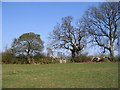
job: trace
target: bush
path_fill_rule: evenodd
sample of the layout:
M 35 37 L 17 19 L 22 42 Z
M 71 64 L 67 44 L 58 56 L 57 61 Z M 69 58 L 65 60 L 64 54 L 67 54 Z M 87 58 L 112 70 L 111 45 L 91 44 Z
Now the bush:
M 34 56 L 34 61 L 35 63 L 44 64 L 53 64 L 51 63 L 55 64 L 53 63 L 59 63 L 59 59 L 51 57 L 46 56 L 42 54 Z
M 8 52 L 3 52 L 2 55 L 2 63 L 8 64 L 13 63 L 11 64 L 19 63 L 19 60 L 13 56 L 10 52 L 6 51 Z
M 26 56 L 22 54 L 18 56 L 15 56 L 10 53 L 12 52 L 5 51 L 7 52 L 3 52 L 2 55 L 2 63 L 9 64 L 27 64 L 28 63 L 27 58 Z M 59 59 L 51 57 L 48 57 L 43 54 L 38 54 L 40 55 L 36 55 L 33 57 L 31 57 L 32 61 L 32 63 L 41 64 L 50 64 L 59 63 Z
M 114 62 L 119 62 L 120 61 L 120 57 L 118 56 L 114 57 L 114 61 L 113 59 Z
M 90 56 L 82 55 L 77 57 L 76 56 L 73 60 L 72 58 L 72 61 L 77 62 L 87 62 L 91 61 L 91 57 Z
M 20 55 L 17 57 L 16 57 L 19 61 L 21 64 L 27 64 L 28 63 L 27 58 L 25 55 L 22 54 Z

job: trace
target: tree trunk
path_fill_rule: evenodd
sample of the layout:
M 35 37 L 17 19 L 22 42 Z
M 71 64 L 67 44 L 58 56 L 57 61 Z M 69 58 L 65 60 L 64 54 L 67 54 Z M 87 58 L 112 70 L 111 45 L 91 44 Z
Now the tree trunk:
M 30 58 L 30 54 L 29 55 L 28 53 L 27 58 L 29 65 L 31 62 Z
M 110 49 L 110 56 L 112 62 L 114 59 L 114 51 Z
M 114 55 L 113 44 L 111 40 L 110 43 L 110 57 L 112 62 L 114 59 Z
M 75 55 L 75 51 L 73 49 L 71 52 L 71 57 L 72 55 L 71 61 L 74 62 Z
M 75 53 L 76 52 L 72 51 L 72 58 L 75 58 Z

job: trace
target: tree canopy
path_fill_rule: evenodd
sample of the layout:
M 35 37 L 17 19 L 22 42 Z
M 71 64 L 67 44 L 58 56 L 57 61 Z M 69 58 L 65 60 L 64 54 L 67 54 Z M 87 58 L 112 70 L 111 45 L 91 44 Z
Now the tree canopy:
M 39 53 L 43 50 L 44 46 L 43 45 L 44 43 L 41 39 L 39 34 L 36 34 L 31 32 L 29 33 L 25 33 L 22 35 L 18 37 L 20 38 L 16 38 L 13 40 L 12 47 L 12 51 L 14 55 L 18 55 L 23 54 L 27 55 L 28 60 L 29 64 L 31 62 L 31 58 L 30 57 L 34 56 L 34 55 Z

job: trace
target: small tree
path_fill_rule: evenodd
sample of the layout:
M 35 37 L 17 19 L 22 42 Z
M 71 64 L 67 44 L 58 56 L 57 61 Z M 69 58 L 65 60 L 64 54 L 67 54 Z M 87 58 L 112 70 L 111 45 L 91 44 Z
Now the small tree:
M 35 34 L 31 32 L 30 33 L 26 33 L 22 35 L 17 39 L 14 39 L 14 40 L 12 44 L 12 52 L 14 55 L 18 55 L 23 54 L 27 56 L 28 63 L 31 63 L 31 57 L 35 55 L 36 54 L 40 53 L 43 49 L 44 48 L 43 43 L 44 43 L 41 39 L 39 34 Z

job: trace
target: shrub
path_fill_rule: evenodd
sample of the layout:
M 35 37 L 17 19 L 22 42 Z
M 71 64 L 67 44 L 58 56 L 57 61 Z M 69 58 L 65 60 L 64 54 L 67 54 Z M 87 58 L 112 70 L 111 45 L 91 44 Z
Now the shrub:
M 22 54 L 20 55 L 17 57 L 16 57 L 19 61 L 21 64 L 27 64 L 28 63 L 27 58 L 25 55 Z
M 34 61 L 35 63 L 46 64 L 53 64 L 51 63 L 55 64 L 53 63 L 59 63 L 59 59 L 51 57 L 46 56 L 42 54 L 40 55 L 38 55 L 34 56 Z
M 120 61 L 120 57 L 118 56 L 114 57 L 114 61 L 113 59 L 114 62 L 119 62 Z
M 15 56 L 12 54 L 10 53 L 12 52 L 10 52 L 6 51 L 8 52 L 3 52 L 2 55 L 2 63 L 9 64 L 27 64 L 28 63 L 27 58 L 24 54 L 18 55 L 20 56 Z M 33 62 L 30 64 L 34 63 L 39 64 L 37 63 L 42 64 L 53 64 L 51 63 L 55 64 L 53 63 L 59 63 L 59 59 L 51 57 L 48 57 L 43 54 L 38 54 L 40 55 L 34 55 L 36 56 L 32 57 L 31 58 Z
M 81 55 L 81 56 L 76 57 L 73 59 L 72 60 L 72 61 L 77 62 L 87 62 L 91 61 L 91 57 L 85 55 Z
M 18 62 L 18 58 L 17 60 L 11 53 L 7 51 L 8 52 L 3 52 L 2 55 L 2 63 L 4 63 L 8 64 L 13 63 L 14 64 Z

